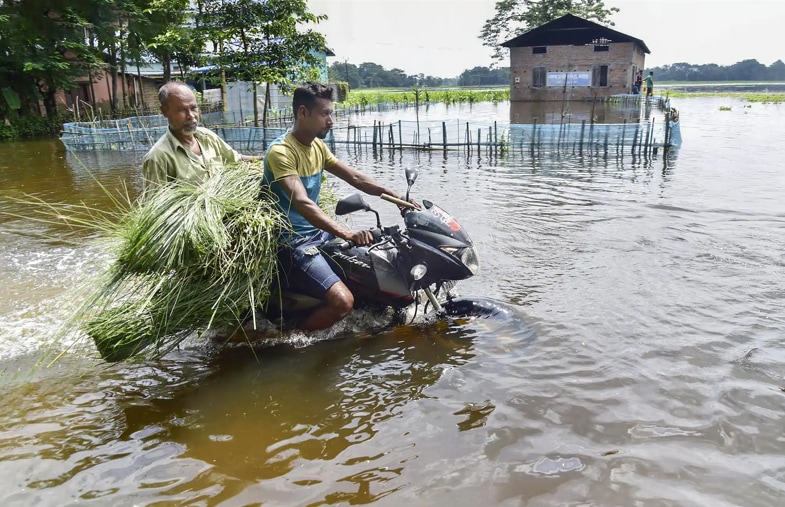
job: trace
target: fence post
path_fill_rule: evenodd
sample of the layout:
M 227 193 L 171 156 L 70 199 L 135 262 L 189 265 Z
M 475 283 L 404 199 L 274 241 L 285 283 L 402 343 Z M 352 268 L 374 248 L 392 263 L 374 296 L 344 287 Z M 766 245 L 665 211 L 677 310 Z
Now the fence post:
M 535 117 L 532 130 L 532 138 L 530 148 L 530 150 L 533 157 L 535 143 L 536 139 L 537 125 L 537 120 Z
M 584 139 L 584 135 L 585 127 L 586 120 L 582 120 L 581 129 L 580 139 L 579 148 L 579 154 L 581 154 L 582 156 L 582 151 Z
M 620 146 L 621 146 L 621 152 L 623 155 L 623 146 L 625 145 L 626 139 L 626 133 L 627 119 L 625 118 L 623 122 L 623 123 Z
M 652 149 L 654 144 L 654 126 L 656 118 L 652 116 L 651 120 L 650 125 L 651 123 L 649 141 L 650 149 Z
M 496 153 L 498 149 L 498 136 L 497 121 L 494 121 L 494 127 L 493 125 L 494 135 L 493 133 L 494 141 L 494 153 Z
M 394 141 L 393 128 L 392 124 L 388 124 L 388 141 L 390 148 L 394 148 L 395 145 Z
M 443 144 L 443 149 L 446 150 L 447 148 L 447 137 L 446 124 L 443 120 L 442 124 Z
M 664 143 L 666 148 L 671 146 L 671 141 L 671 115 L 670 111 L 667 111 L 665 117 L 666 124 L 665 129 L 665 141 Z

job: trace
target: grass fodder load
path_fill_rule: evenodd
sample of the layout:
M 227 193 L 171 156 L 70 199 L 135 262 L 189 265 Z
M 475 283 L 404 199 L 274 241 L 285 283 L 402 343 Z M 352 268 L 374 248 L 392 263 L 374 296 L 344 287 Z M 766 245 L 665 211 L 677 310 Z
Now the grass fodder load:
M 152 348 L 156 357 L 165 354 L 192 333 L 240 326 L 247 310 L 265 304 L 276 276 L 276 256 L 278 236 L 286 224 L 285 218 L 276 208 L 274 198 L 262 184 L 262 172 L 249 164 L 242 165 L 214 174 L 199 185 L 174 183 L 154 188 L 118 216 L 111 233 L 119 239 L 115 261 L 98 281 L 97 285 L 74 319 L 85 333 L 92 338 L 103 358 L 110 361 L 122 360 Z

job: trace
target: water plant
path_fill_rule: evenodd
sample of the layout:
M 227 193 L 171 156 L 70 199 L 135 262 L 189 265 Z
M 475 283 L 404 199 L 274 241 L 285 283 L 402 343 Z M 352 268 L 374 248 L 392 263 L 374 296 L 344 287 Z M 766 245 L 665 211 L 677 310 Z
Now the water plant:
M 420 103 L 440 102 L 450 105 L 457 103 L 500 102 L 509 100 L 510 94 L 509 89 L 483 90 L 428 89 L 421 88 L 415 93 L 408 89 L 402 90 L 356 90 L 352 92 L 346 102 L 342 103 L 337 107 L 365 107 L 376 104 L 414 105 Z
M 712 97 L 735 98 L 744 100 L 748 102 L 757 103 L 780 103 L 785 102 L 785 92 L 748 92 L 726 91 L 702 91 L 698 92 L 688 91 L 668 90 L 668 96 L 672 98 Z

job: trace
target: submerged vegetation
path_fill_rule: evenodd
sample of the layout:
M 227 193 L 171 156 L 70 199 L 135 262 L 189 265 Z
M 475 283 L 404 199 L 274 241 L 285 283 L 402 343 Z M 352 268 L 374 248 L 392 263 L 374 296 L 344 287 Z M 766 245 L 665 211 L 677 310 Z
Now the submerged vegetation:
M 785 102 L 785 92 L 764 92 L 724 91 L 686 91 L 667 90 L 666 92 L 669 97 L 674 98 L 711 97 L 735 98 L 755 103 L 781 103 Z
M 354 90 L 350 92 L 347 100 L 341 104 L 346 107 L 362 107 L 374 104 L 387 103 L 411 105 L 440 102 L 445 104 L 491 102 L 496 103 L 510 100 L 510 88 L 500 89 L 439 89 L 415 88 L 413 89 L 388 89 Z

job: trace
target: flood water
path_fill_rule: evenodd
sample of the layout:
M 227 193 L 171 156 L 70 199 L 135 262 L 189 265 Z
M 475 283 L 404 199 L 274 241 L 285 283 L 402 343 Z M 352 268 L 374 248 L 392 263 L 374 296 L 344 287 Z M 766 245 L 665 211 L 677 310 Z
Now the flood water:
M 493 298 L 511 307 L 511 318 L 422 322 L 380 331 L 367 315 L 355 315 L 331 334 L 282 336 L 277 345 L 220 347 L 194 339 L 163 359 L 106 366 L 88 346 L 47 343 L 47 336 L 76 304 L 70 291 L 110 261 L 95 234 L 36 221 L 34 212 L 15 198 L 112 207 L 104 189 L 139 191 L 139 155 L 102 154 L 75 160 L 54 140 L 0 145 L 0 372 L 0 502 L 1 506 L 120 505 L 316 505 L 541 506 L 565 505 L 628 506 L 776 506 L 785 502 L 785 344 L 785 204 L 785 150 L 782 146 L 785 105 L 753 104 L 722 98 L 679 99 L 684 145 L 679 151 L 650 157 L 505 154 L 372 151 L 338 147 L 336 155 L 387 184 L 403 187 L 403 167 L 420 169 L 413 196 L 436 202 L 458 218 L 476 242 L 482 272 L 457 286 L 461 295 Z M 442 110 L 447 117 L 509 120 L 509 103 Z M 51 367 L 33 368 L 40 357 L 63 353 Z M 396 214 L 383 202 L 372 200 L 389 224 Z

